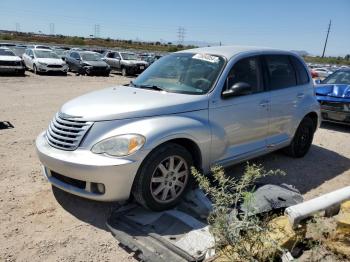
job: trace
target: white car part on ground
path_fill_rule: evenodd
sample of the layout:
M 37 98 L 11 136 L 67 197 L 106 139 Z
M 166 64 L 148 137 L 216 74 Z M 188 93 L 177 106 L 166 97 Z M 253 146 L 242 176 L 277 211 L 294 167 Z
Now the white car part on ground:
M 287 208 L 284 213 L 288 216 L 290 222 L 293 227 L 297 226 L 301 221 L 311 216 L 316 213 L 324 210 L 328 214 L 335 210 L 339 210 L 340 204 L 345 201 L 350 199 L 350 186 L 345 187 L 321 196 Z

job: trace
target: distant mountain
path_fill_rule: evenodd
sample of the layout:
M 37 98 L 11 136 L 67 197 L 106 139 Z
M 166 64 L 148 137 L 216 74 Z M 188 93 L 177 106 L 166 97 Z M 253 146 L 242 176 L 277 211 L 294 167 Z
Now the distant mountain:
M 308 56 L 309 54 L 307 51 L 303 50 L 290 50 L 290 51 L 295 53 L 301 56 Z

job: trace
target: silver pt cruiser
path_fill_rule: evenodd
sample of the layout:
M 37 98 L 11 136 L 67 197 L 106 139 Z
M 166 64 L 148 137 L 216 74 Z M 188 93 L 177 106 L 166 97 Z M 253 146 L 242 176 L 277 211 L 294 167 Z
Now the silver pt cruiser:
M 149 209 L 162 210 L 176 205 L 191 183 L 190 167 L 194 166 L 206 173 L 213 164 L 227 166 L 259 156 L 283 148 L 285 152 L 294 157 L 302 157 L 308 152 L 320 119 L 320 108 L 314 93 L 312 80 L 302 59 L 293 53 L 271 49 L 244 47 L 223 46 L 193 49 L 171 54 L 160 59 L 128 85 L 108 88 L 90 93 L 74 99 L 63 105 L 50 124 L 47 131 L 40 134 L 36 141 L 37 152 L 43 166 L 44 174 L 53 185 L 73 194 L 96 200 L 107 201 L 127 200 L 132 194 L 137 201 Z

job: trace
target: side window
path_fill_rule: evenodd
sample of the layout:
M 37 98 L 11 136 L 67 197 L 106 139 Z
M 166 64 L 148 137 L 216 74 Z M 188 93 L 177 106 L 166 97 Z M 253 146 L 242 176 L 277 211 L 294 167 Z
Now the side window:
M 256 57 L 248 57 L 250 58 L 245 58 L 241 60 L 240 60 L 236 63 L 234 65 L 229 73 L 226 83 L 226 88 L 224 89 L 228 89 L 230 88 L 234 85 L 241 82 L 241 83 L 245 83 L 249 84 L 251 88 L 251 92 L 249 93 L 257 93 L 263 91 L 262 86 L 260 83 L 260 72 L 259 59 Z
M 107 55 L 108 58 L 114 58 L 114 53 L 113 52 L 109 52 Z
M 309 83 L 309 76 L 307 71 L 305 67 L 300 61 L 299 59 L 293 56 L 290 56 L 290 58 L 296 71 L 297 75 L 297 79 L 298 85 L 303 85 Z
M 120 59 L 120 55 L 118 53 L 114 53 L 114 58 L 119 59 Z
M 297 84 L 295 71 L 287 55 L 266 55 L 265 58 L 267 70 L 268 80 L 268 86 L 270 90 L 276 90 L 286 88 L 293 86 Z

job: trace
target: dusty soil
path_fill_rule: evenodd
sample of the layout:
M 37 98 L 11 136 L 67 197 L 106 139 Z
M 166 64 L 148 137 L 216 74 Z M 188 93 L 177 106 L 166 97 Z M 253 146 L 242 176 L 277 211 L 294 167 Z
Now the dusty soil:
M 132 255 L 121 248 L 106 228 L 105 219 L 116 204 L 94 202 L 70 195 L 57 189 L 53 190 L 41 174 L 41 168 L 35 153 L 34 142 L 37 135 L 46 128 L 54 114 L 65 101 L 87 92 L 118 84 L 128 83 L 130 79 L 115 74 L 108 78 L 102 77 L 70 76 L 36 76 L 28 72 L 26 77 L 0 77 L 0 121 L 9 121 L 15 128 L 0 129 L 0 261 L 133 261 Z M 273 153 L 253 161 L 264 164 L 267 169 L 282 169 L 288 174 L 283 177 L 275 177 L 268 180 L 277 183 L 287 183 L 295 186 L 308 198 L 345 186 L 350 184 L 350 128 L 332 124 L 325 124 L 316 133 L 314 143 L 308 155 L 301 159 L 291 159 L 280 153 Z M 227 171 L 234 175 L 241 172 L 243 165 L 238 165 Z

